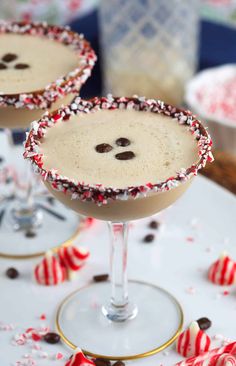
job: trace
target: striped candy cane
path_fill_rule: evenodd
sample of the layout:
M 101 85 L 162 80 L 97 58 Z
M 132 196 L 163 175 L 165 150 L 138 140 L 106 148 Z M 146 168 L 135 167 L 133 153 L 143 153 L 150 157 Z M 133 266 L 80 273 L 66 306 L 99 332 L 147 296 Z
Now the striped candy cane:
M 222 347 L 214 349 L 208 352 L 206 352 L 196 357 L 192 357 L 187 359 L 188 360 L 181 361 L 175 364 L 175 366 L 220 366 L 216 364 L 216 361 L 219 360 L 219 356 L 223 356 L 223 354 L 227 354 L 231 356 L 236 357 L 236 342 L 232 342 L 232 343 Z M 228 365 L 227 363 L 223 366 L 229 366 L 234 365 L 230 360 L 231 364 L 230 364 L 227 359 Z
M 222 354 L 222 356 L 221 354 L 216 362 L 215 366 L 236 366 L 236 360 L 235 356 L 234 356 L 230 354 Z

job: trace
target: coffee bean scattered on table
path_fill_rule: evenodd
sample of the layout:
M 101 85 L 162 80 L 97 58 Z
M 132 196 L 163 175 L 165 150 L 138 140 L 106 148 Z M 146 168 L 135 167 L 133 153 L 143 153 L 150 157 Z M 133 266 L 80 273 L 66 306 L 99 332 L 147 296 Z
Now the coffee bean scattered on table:
M 15 278 L 19 277 L 19 273 L 18 270 L 12 267 L 11 267 L 9 268 L 8 268 L 6 272 L 6 276 L 11 279 L 17 279 Z
M 35 234 L 37 233 L 32 230 L 27 230 L 25 233 L 25 237 L 28 238 L 32 238 L 36 237 L 37 234 Z
M 155 220 L 153 220 L 149 223 L 149 227 L 152 229 L 158 229 L 160 224 L 158 224 L 160 223 Z
M 206 317 L 201 317 L 203 318 L 199 318 L 197 321 L 198 324 L 201 330 L 206 330 L 210 328 L 212 324 L 211 320 L 210 320 Z
M 113 365 L 114 366 L 125 366 L 125 363 L 124 362 L 119 360 L 120 361 L 116 361 Z
M 94 360 L 95 365 L 98 366 L 111 366 L 111 361 L 106 359 L 100 358 L 98 358 Z
M 108 280 L 109 276 L 108 274 L 101 274 L 99 275 L 95 275 L 93 276 L 93 280 L 96 282 L 104 282 Z
M 60 335 L 54 332 L 50 332 L 48 333 L 43 337 L 44 341 L 50 344 L 56 344 L 60 342 Z
M 143 242 L 148 243 L 149 243 L 153 242 L 155 238 L 154 234 L 148 234 L 143 238 Z

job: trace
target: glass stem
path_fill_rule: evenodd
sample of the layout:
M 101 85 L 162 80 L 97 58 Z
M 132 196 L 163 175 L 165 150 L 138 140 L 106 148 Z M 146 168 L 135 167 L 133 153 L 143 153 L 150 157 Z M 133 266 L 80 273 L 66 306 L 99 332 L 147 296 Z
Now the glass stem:
M 34 178 L 32 172 L 31 166 L 27 160 L 27 162 L 23 160 L 23 142 L 25 139 L 25 130 L 16 130 L 14 131 L 10 129 L 6 131 L 8 138 L 9 151 L 8 156 L 13 178 L 12 193 L 13 199 L 11 203 L 9 220 L 15 230 L 26 230 L 39 226 L 42 220 L 42 215 L 40 211 L 37 207 L 34 200 Z
M 114 222 L 108 222 L 111 243 L 110 266 L 111 294 L 110 303 L 106 306 L 103 307 L 103 313 L 109 320 L 117 322 L 125 321 L 131 319 L 135 317 L 137 313 L 137 307 L 133 304 L 129 302 L 128 291 L 127 263 L 127 257 L 128 253 L 127 249 L 128 229 L 129 225 L 128 223 Z
M 128 227 L 128 223 L 116 223 L 108 222 L 109 227 L 111 239 L 110 267 L 110 273 L 112 290 L 111 297 L 111 304 L 118 307 L 122 307 L 128 304 L 128 289 L 127 266 L 127 256 L 128 254 L 127 249 Z
M 17 197 L 22 203 L 25 208 L 31 208 L 33 205 L 33 185 L 32 180 L 33 178 L 31 166 L 27 161 L 23 161 L 23 150 L 22 146 L 25 139 L 25 131 L 19 131 L 18 144 L 14 142 L 13 130 L 7 128 L 7 133 L 9 145 L 9 155 L 11 159 L 11 167 L 15 170 L 14 175 L 15 179 L 14 180 L 14 188 L 15 194 L 19 196 Z M 17 163 L 19 159 L 19 164 Z M 20 168 L 17 167 L 20 165 Z
M 33 180 L 32 172 L 32 168 L 30 164 L 28 164 L 27 169 L 27 173 L 26 171 L 27 177 L 27 188 L 25 198 L 26 206 L 30 208 L 34 206 L 35 205 L 33 193 L 33 185 L 32 178 Z M 29 163 L 28 160 L 27 163 Z

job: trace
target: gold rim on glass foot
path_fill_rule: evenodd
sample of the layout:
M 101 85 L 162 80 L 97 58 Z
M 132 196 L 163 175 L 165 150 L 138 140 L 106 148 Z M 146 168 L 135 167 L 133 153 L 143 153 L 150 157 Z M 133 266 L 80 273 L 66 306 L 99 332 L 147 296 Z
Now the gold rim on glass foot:
M 41 251 L 33 254 L 29 254 L 19 255 L 0 253 L 0 258 L 8 259 L 19 260 L 30 259 L 38 257 L 45 255 L 46 252 L 45 251 Z M 80 232 L 81 231 L 80 226 L 79 226 L 69 239 L 50 249 L 51 250 L 55 252 L 62 246 L 70 246 L 75 239 L 76 239 Z
M 102 313 L 102 308 L 104 299 L 109 297 L 110 282 L 94 283 L 77 290 L 65 298 L 59 306 L 56 316 L 56 326 L 57 330 L 65 344 L 72 349 L 81 348 L 85 354 L 91 357 L 113 360 L 133 360 L 153 355 L 163 350 L 172 344 L 178 336 L 183 326 L 183 311 L 181 306 L 177 300 L 169 293 L 165 290 L 155 285 L 149 283 L 138 281 L 129 281 L 130 296 L 138 308 L 138 314 L 134 319 L 126 321 L 122 323 L 115 323 L 108 320 Z
M 14 231 L 11 225 L 8 225 L 7 219 L 2 224 L 0 232 L 0 258 L 15 260 L 19 260 L 30 259 L 42 256 L 49 250 L 56 252 L 59 247 L 71 245 L 84 227 L 84 218 L 73 212 L 66 209 L 60 204 L 56 202 L 52 208 L 53 212 L 60 214 L 61 220 L 45 212 L 44 220 L 41 227 L 32 230 L 32 234 L 36 233 L 36 237 L 25 237 L 27 230 L 23 231 Z

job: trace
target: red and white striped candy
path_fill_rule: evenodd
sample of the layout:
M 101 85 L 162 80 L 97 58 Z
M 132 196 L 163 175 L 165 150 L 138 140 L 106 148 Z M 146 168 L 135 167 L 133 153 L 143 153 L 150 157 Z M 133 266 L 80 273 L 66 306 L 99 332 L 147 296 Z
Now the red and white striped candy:
M 90 254 L 88 250 L 84 248 L 78 248 L 74 246 L 71 246 L 67 247 L 62 247 L 58 250 L 58 254 L 61 264 L 67 268 L 69 270 L 76 271 L 80 269 L 83 264 L 84 264 L 86 259 L 88 258 Z
M 214 366 L 236 366 L 236 360 L 235 356 L 228 354 L 223 354 L 221 355 L 220 355 L 216 361 L 216 363 L 212 365 Z M 210 363 L 209 365 L 211 365 Z
M 72 356 L 72 358 L 67 362 L 65 366 L 91 366 L 91 365 L 95 366 L 95 363 L 92 361 L 86 358 L 80 349 L 77 349 L 76 353 Z
M 214 349 L 208 352 L 206 352 L 196 357 L 191 357 L 186 360 L 176 363 L 176 365 L 174 366 L 208 366 L 206 365 L 213 366 L 217 366 L 212 363 L 219 359 L 219 356 L 226 354 L 236 357 L 236 342 L 232 342 L 232 343 L 222 347 Z
M 212 283 L 220 285 L 231 285 L 235 283 L 236 275 L 236 263 L 225 253 L 223 253 L 217 261 L 213 263 L 209 269 L 208 276 L 209 279 Z
M 183 356 L 186 357 L 196 356 L 201 354 L 209 350 L 210 344 L 211 343 L 210 338 L 205 332 L 200 329 L 198 323 L 196 322 L 192 322 L 188 329 L 182 332 L 178 338 L 177 340 L 176 347 L 177 352 Z
M 40 284 L 49 286 L 50 285 L 56 285 L 63 282 L 66 278 L 66 272 L 65 268 L 61 265 L 57 258 L 55 257 L 51 251 L 50 251 L 48 252 L 47 252 L 41 263 L 38 264 L 35 269 L 34 273 L 36 281 Z
M 201 356 L 196 357 L 196 358 L 197 359 L 192 361 L 191 366 L 236 366 L 236 359 L 234 355 L 223 353 L 225 354 L 218 355 L 214 355 L 206 359 L 200 360 L 199 359 Z M 190 364 L 186 364 L 184 360 L 181 364 L 181 366 L 190 365 Z M 180 364 L 179 362 L 176 366 Z

